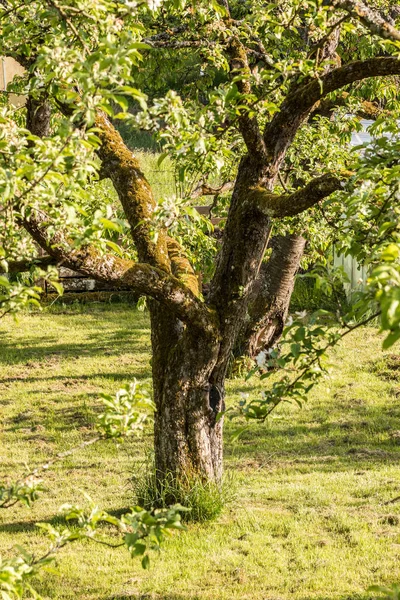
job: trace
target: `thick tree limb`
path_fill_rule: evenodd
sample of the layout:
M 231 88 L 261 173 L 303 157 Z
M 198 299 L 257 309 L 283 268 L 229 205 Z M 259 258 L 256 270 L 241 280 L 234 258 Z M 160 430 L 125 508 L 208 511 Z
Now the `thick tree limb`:
M 156 203 L 150 186 L 140 167 L 139 162 L 125 144 L 121 137 L 104 113 L 98 112 L 96 119 L 96 125 L 101 143 L 97 153 L 102 162 L 102 170 L 111 180 L 117 192 L 126 217 L 131 227 L 131 233 L 138 251 L 139 260 L 170 271 L 170 267 L 165 237 L 161 231 L 155 243 L 151 234 L 151 222 Z
M 400 32 L 376 11 L 372 9 L 365 3 L 360 0 L 333 0 L 332 4 L 335 8 L 339 8 L 344 10 L 357 19 L 373 33 L 385 39 L 391 39 L 395 41 L 400 41 Z
M 253 285 L 248 310 L 248 319 L 239 338 L 237 346 L 237 354 L 244 354 L 254 358 L 260 351 L 272 347 L 279 338 L 283 330 L 288 313 L 290 301 L 294 286 L 295 279 L 305 247 L 306 241 L 301 235 L 289 235 L 285 236 L 274 236 L 268 245 L 273 249 L 269 260 L 261 265 L 259 275 Z
M 252 189 L 249 195 L 249 199 L 265 214 L 271 218 L 280 218 L 297 215 L 318 203 L 321 200 L 330 195 L 334 192 L 343 188 L 345 180 L 329 173 L 313 180 L 303 188 L 291 194 L 277 195 L 270 192 L 260 187 Z
M 44 213 L 20 220 L 23 226 L 37 243 L 48 252 L 55 262 L 96 280 L 115 283 L 116 286 L 128 287 L 139 294 L 148 295 L 161 303 L 182 321 L 209 333 L 216 331 L 216 323 L 213 311 L 198 299 L 193 292 L 178 279 L 165 271 L 148 264 L 143 264 L 120 258 L 110 254 L 103 255 L 94 247 L 84 247 L 74 251 L 61 231 L 50 238 L 47 233 L 48 218 Z
M 151 233 L 151 224 L 156 204 L 150 185 L 140 167 L 139 163 L 132 152 L 128 149 L 119 133 L 103 113 L 98 113 L 96 120 L 102 145 L 97 152 L 102 161 L 102 169 L 105 174 L 110 177 L 118 194 L 126 216 L 131 226 L 132 237 L 138 250 L 139 260 L 162 269 L 169 273 L 173 272 L 196 296 L 199 292 L 198 280 L 188 259 L 179 243 L 160 231 L 156 242 L 153 241 Z
M 96 116 L 95 124 L 97 128 L 97 134 L 101 141 L 97 153 L 102 162 L 101 169 L 101 176 L 110 178 L 120 199 L 126 217 L 131 227 L 131 233 L 137 249 L 140 261 L 148 263 L 171 272 L 171 266 L 169 260 L 165 235 L 161 232 L 154 243 L 151 232 L 151 221 L 156 204 L 150 185 L 140 167 L 139 162 L 134 155 L 125 144 L 121 136 L 104 113 L 99 111 Z M 27 127 L 31 132 L 39 137 L 45 137 L 49 132 L 51 111 L 46 95 L 36 99 L 29 97 L 27 103 Z M 69 117 L 71 107 L 59 106 L 60 110 Z
M 327 95 L 352 83 L 371 77 L 395 75 L 400 75 L 400 60 L 394 57 L 377 57 L 365 60 L 352 62 L 328 72 L 323 76 L 297 88 L 290 94 L 282 104 L 280 110 L 266 127 L 264 134 L 265 143 L 273 171 L 268 175 L 272 177 L 279 167 L 287 149 L 292 142 L 300 125 L 308 116 L 315 104 Z
M 321 80 L 316 80 L 302 88 L 298 89 L 297 99 L 302 101 L 304 108 L 308 107 L 313 101 L 313 104 L 328 94 L 357 81 L 372 77 L 396 75 L 400 75 L 400 60 L 394 57 L 376 57 L 374 58 L 352 62 L 328 72 Z M 309 101 L 303 96 L 310 94 Z M 290 97 L 288 102 L 293 102 Z
M 139 255 L 139 260 L 153 265 L 171 272 L 171 266 L 169 260 L 165 235 L 161 230 L 155 242 L 153 238 L 151 224 L 156 204 L 151 187 L 145 176 L 135 155 L 126 145 L 121 136 L 104 112 L 98 110 L 95 120 L 95 124 L 101 143 L 96 152 L 102 163 L 99 172 L 100 179 L 110 178 L 116 191 L 131 229 L 131 234 Z M 67 116 L 71 116 L 70 106 L 58 104 L 60 111 Z

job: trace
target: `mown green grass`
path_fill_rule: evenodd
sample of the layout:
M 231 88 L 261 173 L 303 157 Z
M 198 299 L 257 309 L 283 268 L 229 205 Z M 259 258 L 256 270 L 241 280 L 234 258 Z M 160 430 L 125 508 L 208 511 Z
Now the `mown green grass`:
M 162 165 L 158 164 L 160 154 L 147 150 L 139 149 L 135 149 L 134 153 L 139 162 L 140 166 L 149 182 L 151 186 L 155 199 L 160 202 L 175 195 L 177 192 L 175 182 L 175 173 L 171 159 L 167 157 L 163 160 Z M 93 185 L 92 192 L 101 205 L 105 201 L 114 205 L 120 207 L 117 194 L 110 180 L 104 179 Z
M 143 150 L 134 150 L 135 154 L 139 161 L 140 165 L 144 172 L 152 188 L 155 198 L 159 200 L 173 196 L 176 192 L 174 172 L 173 163 L 168 157 L 163 160 L 162 165 L 157 164 L 161 154 Z
M 365 328 L 346 338 L 332 356 L 335 368 L 330 379 L 317 386 L 303 410 L 289 405 L 279 408 L 267 424 L 250 426 L 235 443 L 230 440 L 239 423 L 226 424 L 226 466 L 236 474 L 237 497 L 214 523 L 190 524 L 187 531 L 170 539 L 159 556 L 154 556 L 150 570 L 142 571 L 139 561 L 130 559 L 127 552 L 86 543 L 69 546 L 60 553 L 58 572 L 43 574 L 38 585 L 45 598 L 95 600 L 153 599 L 158 600 L 260 600 L 365 600 L 374 597 L 366 591 L 370 584 L 400 582 L 400 503 L 384 504 L 400 494 L 400 360 L 395 349 L 385 355 L 380 351 L 381 338 L 373 328 Z M 95 305 L 21 316 L 17 324 L 7 318 L 0 323 L 1 478 L 14 479 L 25 471 L 25 463 L 32 467 L 93 436 L 96 413 L 100 410 L 99 391 L 112 392 L 135 377 L 144 383 L 150 383 L 148 316 L 124 305 Z M 0 512 L 0 555 L 12 556 L 14 546 L 21 544 L 39 553 L 47 546 L 46 537 L 34 527 L 37 521 L 52 521 L 61 503 L 84 503 L 83 491 L 109 511 L 120 511 L 132 504 L 131 475 L 137 472 L 151 447 L 151 431 L 121 446 L 105 441 L 74 454 L 45 475 L 47 490 L 32 508 L 19 507 Z M 229 403 L 238 399 L 240 392 L 256 394 L 262 385 L 255 377 L 247 383 L 235 379 L 228 383 Z

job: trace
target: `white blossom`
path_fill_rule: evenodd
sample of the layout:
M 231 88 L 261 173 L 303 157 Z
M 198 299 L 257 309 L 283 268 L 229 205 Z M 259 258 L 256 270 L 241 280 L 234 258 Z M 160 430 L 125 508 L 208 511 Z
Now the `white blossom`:
M 266 357 L 267 355 L 265 351 L 261 351 L 255 358 L 257 365 L 259 368 L 267 366 L 266 365 Z
M 163 0 L 147 0 L 150 10 L 155 12 L 156 11 L 161 7 L 162 3 Z
M 305 310 L 301 311 L 295 312 L 295 314 L 298 319 L 302 319 L 306 317 L 307 316 L 307 312 L 308 311 Z

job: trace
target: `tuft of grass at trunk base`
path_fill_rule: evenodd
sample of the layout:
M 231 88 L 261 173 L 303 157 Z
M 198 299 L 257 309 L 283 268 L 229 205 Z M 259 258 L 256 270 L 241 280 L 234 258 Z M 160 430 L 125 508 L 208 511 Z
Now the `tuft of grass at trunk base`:
M 186 476 L 178 483 L 167 478 L 160 482 L 154 462 L 151 457 L 144 465 L 143 471 L 133 475 L 132 484 L 135 499 L 137 504 L 148 510 L 155 508 L 166 508 L 171 505 L 180 504 L 189 510 L 182 513 L 182 520 L 188 522 L 206 522 L 217 518 L 226 506 L 234 501 L 236 497 L 235 471 L 226 471 L 220 483 L 206 482 L 196 475 Z

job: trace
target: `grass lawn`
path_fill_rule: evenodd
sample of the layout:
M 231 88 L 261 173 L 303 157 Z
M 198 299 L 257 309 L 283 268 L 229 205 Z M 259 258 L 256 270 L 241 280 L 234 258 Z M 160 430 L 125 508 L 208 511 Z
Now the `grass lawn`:
M 331 357 L 335 367 L 332 378 L 317 386 L 303 410 L 289 405 L 280 408 L 266 425 L 252 425 L 235 443 L 229 440 L 238 423 L 226 425 L 225 465 L 236 474 L 237 497 L 216 521 L 204 525 L 190 524 L 187 531 L 168 540 L 161 554 L 153 557 L 150 570 L 146 571 L 127 552 L 87 543 L 72 545 L 60 552 L 57 572 L 43 574 L 38 587 L 45 598 L 92 600 L 156 599 L 161 600 L 265 600 L 366 600 L 373 597 L 366 590 L 370 584 L 400 582 L 400 503 L 384 504 L 400 494 L 400 358 L 393 349 L 385 355 L 380 351 L 381 338 L 373 328 L 366 328 L 346 338 Z M 0 404 L 1 408 L 0 471 L 2 480 L 24 474 L 26 464 L 32 467 L 93 436 L 93 423 L 100 408 L 99 391 L 113 392 L 134 377 L 150 384 L 148 316 L 126 305 L 92 305 L 83 309 L 77 308 L 20 316 L 18 324 L 7 318 L 0 321 Z M 40 552 L 48 543 L 34 523 L 53 520 L 61 503 L 84 503 L 83 491 L 110 511 L 120 511 L 132 503 L 131 475 L 137 471 L 151 448 L 151 430 L 143 437 L 119 446 L 107 440 L 67 458 L 44 476 L 47 490 L 31 509 L 21 506 L 0 512 L 0 555 L 10 557 L 16 544 Z M 231 402 L 242 392 L 256 393 L 262 386 L 255 377 L 247 383 L 234 379 L 227 384 Z

